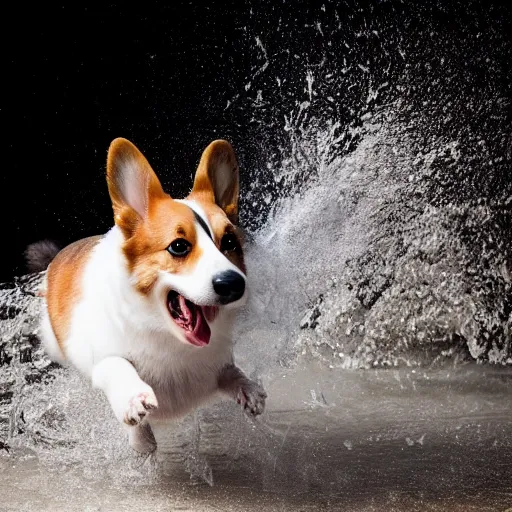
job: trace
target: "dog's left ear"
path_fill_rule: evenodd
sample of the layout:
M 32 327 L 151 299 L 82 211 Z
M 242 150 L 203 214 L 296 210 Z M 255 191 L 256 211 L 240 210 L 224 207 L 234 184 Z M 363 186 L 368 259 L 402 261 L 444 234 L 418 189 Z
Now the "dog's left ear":
M 224 140 L 215 140 L 203 152 L 195 177 L 191 195 L 201 195 L 204 199 L 212 201 L 220 207 L 226 214 L 229 220 L 235 224 L 238 223 L 239 170 L 239 168 L 234 151 L 230 143 Z

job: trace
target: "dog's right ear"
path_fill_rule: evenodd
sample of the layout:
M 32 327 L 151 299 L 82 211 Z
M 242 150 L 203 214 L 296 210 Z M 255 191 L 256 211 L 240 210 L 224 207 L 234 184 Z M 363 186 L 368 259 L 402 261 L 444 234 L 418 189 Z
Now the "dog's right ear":
M 194 180 L 191 196 L 201 196 L 203 200 L 214 202 L 224 211 L 231 222 L 237 225 L 238 221 L 239 179 L 239 166 L 233 149 L 230 143 L 224 140 L 215 140 L 204 150 L 199 163 Z
M 134 144 L 123 138 L 117 138 L 110 144 L 107 160 L 107 182 L 114 212 L 115 223 L 119 226 L 126 236 L 130 236 L 138 223 L 147 217 L 151 201 L 166 195 L 156 175 L 147 160 Z

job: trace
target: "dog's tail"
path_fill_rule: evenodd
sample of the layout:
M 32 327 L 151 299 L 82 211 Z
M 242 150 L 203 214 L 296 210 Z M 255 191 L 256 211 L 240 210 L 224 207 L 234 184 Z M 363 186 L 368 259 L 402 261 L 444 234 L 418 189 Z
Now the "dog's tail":
M 24 253 L 25 260 L 28 271 L 32 273 L 40 272 L 46 270 L 49 265 L 58 253 L 60 251 L 60 247 L 54 242 L 50 240 L 42 240 L 28 245 Z

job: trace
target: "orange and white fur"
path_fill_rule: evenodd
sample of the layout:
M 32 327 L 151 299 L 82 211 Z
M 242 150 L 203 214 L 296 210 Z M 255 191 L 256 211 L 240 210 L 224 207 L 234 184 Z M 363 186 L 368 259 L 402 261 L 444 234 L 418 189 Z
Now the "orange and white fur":
M 219 392 L 238 401 L 250 415 L 263 413 L 266 395 L 261 385 L 248 379 L 233 363 L 231 332 L 236 309 L 244 303 L 247 296 L 245 270 L 240 235 L 237 227 L 239 182 L 237 161 L 231 145 L 223 140 L 213 141 L 202 154 L 190 195 L 185 200 L 174 200 L 164 192 L 156 175 L 141 152 L 128 140 L 120 138 L 112 142 L 107 157 L 107 182 L 114 213 L 115 225 L 106 235 L 79 240 L 60 251 L 48 267 L 43 292 L 46 297 L 40 330 L 47 351 L 55 360 L 69 362 L 90 378 L 92 385 L 104 391 L 117 419 L 128 427 L 130 445 L 139 452 L 152 452 L 156 446 L 150 426 L 152 422 L 182 416 Z

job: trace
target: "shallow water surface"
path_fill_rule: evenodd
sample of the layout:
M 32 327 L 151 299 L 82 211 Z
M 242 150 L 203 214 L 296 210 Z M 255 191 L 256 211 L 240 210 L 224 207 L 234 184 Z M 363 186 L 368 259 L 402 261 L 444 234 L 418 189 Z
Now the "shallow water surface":
M 457 368 L 429 370 L 379 370 L 360 372 L 335 369 L 327 372 L 315 363 L 305 362 L 266 381 L 269 394 L 268 411 L 256 421 L 245 417 L 235 404 L 223 402 L 206 407 L 175 425 L 157 428 L 158 452 L 150 457 L 135 456 L 124 447 L 123 433 L 108 417 L 108 406 L 84 384 L 82 394 L 93 400 L 89 426 L 72 424 L 85 419 L 69 411 L 68 428 L 84 429 L 80 439 L 67 435 L 74 447 L 57 446 L 51 455 L 37 448 L 15 447 L 2 455 L 2 510 L 222 510 L 231 511 L 260 510 L 380 510 L 504 510 L 512 504 L 512 371 L 467 364 Z M 109 424 L 105 437 L 97 436 L 96 420 Z M 118 453 L 110 449 L 118 443 Z

